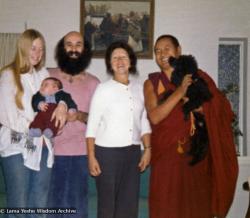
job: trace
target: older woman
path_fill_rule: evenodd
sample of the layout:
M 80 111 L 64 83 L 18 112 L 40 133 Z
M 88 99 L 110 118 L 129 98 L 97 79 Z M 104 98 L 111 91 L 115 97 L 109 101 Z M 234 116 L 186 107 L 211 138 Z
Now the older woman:
M 136 218 L 138 214 L 138 201 L 139 193 L 140 171 L 143 171 L 149 163 L 151 154 L 150 147 L 150 135 L 151 131 L 144 106 L 143 89 L 141 85 L 131 79 L 128 75 L 136 73 L 136 57 L 130 46 L 123 42 L 115 42 L 108 47 L 105 58 L 107 70 L 112 76 L 109 81 L 102 83 L 98 86 L 92 99 L 86 135 L 87 139 L 89 166 L 90 174 L 96 178 L 96 182 L 98 198 L 98 218 L 129 218 Z M 145 148 L 142 157 L 140 147 L 141 139 Z
M 20 37 L 17 43 L 17 49 L 15 57 L 12 63 L 4 67 L 0 72 L 0 94 L 2 97 L 0 107 L 0 122 L 2 126 L 0 129 L 0 154 L 2 158 L 3 171 L 5 179 L 7 195 L 7 207 L 12 208 L 23 208 L 27 207 L 32 208 L 43 208 L 47 206 L 47 197 L 49 185 L 50 173 L 53 162 L 53 152 L 51 143 L 48 139 L 41 137 L 32 139 L 28 137 L 28 133 L 29 125 L 33 119 L 35 114 L 31 105 L 31 97 L 38 91 L 43 79 L 49 76 L 48 71 L 44 68 L 45 58 L 45 42 L 41 33 L 33 29 L 27 29 Z M 56 113 L 57 126 L 59 120 L 62 127 L 67 116 L 65 107 L 62 102 L 56 109 L 54 116 Z M 8 217 L 27 217 L 27 214 L 8 214 Z M 33 213 L 31 217 L 37 217 Z

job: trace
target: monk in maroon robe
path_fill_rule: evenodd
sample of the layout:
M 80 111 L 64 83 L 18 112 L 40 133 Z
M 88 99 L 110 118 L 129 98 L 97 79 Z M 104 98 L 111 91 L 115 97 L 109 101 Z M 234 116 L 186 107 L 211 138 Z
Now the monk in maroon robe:
M 206 81 L 213 96 L 211 100 L 205 103 L 197 110 L 204 115 L 208 132 L 209 144 L 205 158 L 192 167 L 189 163 L 192 158 L 188 153 L 190 146 L 190 140 L 193 123 L 192 119 L 185 120 L 182 108 L 188 86 L 192 83 L 191 75 L 185 76 L 180 87 L 175 87 L 170 81 L 171 75 L 173 68 L 169 65 L 168 60 L 169 56 L 178 57 L 181 52 L 180 46 L 178 40 L 174 37 L 170 35 L 163 35 L 157 39 L 155 46 L 156 61 L 163 72 L 154 73 L 149 75 L 149 79 L 145 82 L 144 89 L 146 106 L 152 126 L 152 156 L 150 182 L 149 205 L 150 218 L 210 218 L 214 217 L 225 218 L 233 200 L 238 173 L 238 166 L 236 153 L 231 125 L 233 118 L 233 114 L 230 104 L 226 98 L 217 88 L 214 82 L 205 72 L 199 71 L 199 75 Z M 163 103 L 159 104 L 159 100 L 166 91 L 172 93 Z

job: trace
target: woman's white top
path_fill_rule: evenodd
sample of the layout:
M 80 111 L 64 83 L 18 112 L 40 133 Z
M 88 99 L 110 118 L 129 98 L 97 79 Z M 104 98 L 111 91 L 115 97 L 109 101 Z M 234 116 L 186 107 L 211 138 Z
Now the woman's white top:
M 33 71 L 33 73 L 27 73 L 21 75 L 21 81 L 24 90 L 24 94 L 22 98 L 22 102 L 24 109 L 20 110 L 16 105 L 15 100 L 16 88 L 12 71 L 9 68 L 0 74 L 0 94 L 1 98 L 0 111 L 0 123 L 3 125 L 0 128 L 0 156 L 6 157 L 17 154 L 23 154 L 24 161 L 24 165 L 31 169 L 36 170 L 40 170 L 40 163 L 43 144 L 43 139 L 44 139 L 49 151 L 49 154 L 47 162 L 47 167 L 52 167 L 53 163 L 53 154 L 52 145 L 49 139 L 43 137 L 37 137 L 33 139 L 33 143 L 36 147 L 35 151 L 28 150 L 25 146 L 26 146 L 28 131 L 30 123 L 34 119 L 35 115 L 31 104 L 32 96 L 39 90 L 41 83 L 45 78 L 49 76 L 48 72 L 44 67 L 39 71 Z M 22 133 L 22 136 L 20 140 L 14 141 L 11 136 L 14 131 L 18 133 Z
M 91 102 L 86 133 L 86 137 L 91 138 L 95 138 L 95 144 L 106 147 L 122 147 L 134 144 L 141 144 L 141 138 L 144 134 L 151 133 L 150 125 L 147 116 L 144 104 L 143 88 L 141 84 L 134 80 L 129 82 L 129 85 L 125 85 L 112 79 L 109 81 L 99 84 L 94 94 Z

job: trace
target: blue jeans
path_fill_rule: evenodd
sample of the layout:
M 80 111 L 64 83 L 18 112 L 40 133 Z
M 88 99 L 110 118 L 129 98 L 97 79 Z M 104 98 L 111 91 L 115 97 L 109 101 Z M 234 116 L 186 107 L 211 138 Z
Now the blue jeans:
M 6 190 L 7 204 L 6 206 L 9 208 L 25 208 L 29 206 L 27 205 L 28 199 L 28 169 L 24 166 L 23 162 L 23 158 L 21 154 L 16 154 L 18 155 L 14 155 L 7 157 L 2 157 L 2 162 L 3 172 Z M 26 215 L 22 214 L 6 214 L 5 218 L 18 218 L 16 217 L 22 218 L 20 217 L 25 218 Z
M 47 167 L 48 148 L 45 145 L 43 148 L 41 160 L 40 165 L 40 171 L 36 171 L 29 169 L 28 168 L 29 174 L 29 187 L 28 194 L 29 192 L 28 199 L 28 207 L 31 208 L 47 208 L 48 206 L 48 198 L 49 188 L 51 176 L 52 169 Z M 31 215 L 26 215 L 26 217 L 34 218 L 38 218 L 46 217 L 46 214 L 29 214 Z
M 51 169 L 47 168 L 47 160 L 48 152 L 47 147 L 44 146 L 40 166 L 40 171 L 36 171 L 26 168 L 23 164 L 23 158 L 21 154 L 9 156 L 10 157 L 3 157 L 2 160 L 3 171 L 6 187 L 7 203 L 7 207 L 12 208 L 46 208 L 49 188 L 50 177 L 51 173 Z M 9 214 L 5 216 L 8 218 L 25 218 L 30 217 L 34 218 L 39 217 L 45 217 L 45 214 Z
M 88 203 L 87 199 L 88 189 L 88 178 L 87 157 L 82 155 L 83 156 L 55 156 L 55 160 L 52 171 L 49 199 L 49 208 L 76 208 L 76 214 L 50 214 L 46 217 L 57 218 L 55 217 L 66 218 L 88 218 Z

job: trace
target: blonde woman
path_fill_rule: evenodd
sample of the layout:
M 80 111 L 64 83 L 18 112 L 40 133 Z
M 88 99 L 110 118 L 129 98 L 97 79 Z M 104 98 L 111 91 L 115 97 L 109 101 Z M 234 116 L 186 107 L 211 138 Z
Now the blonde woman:
M 45 60 L 45 42 L 43 36 L 37 31 L 33 29 L 27 29 L 20 37 L 17 43 L 16 55 L 13 62 L 1 69 L 0 74 L 0 96 L 2 96 L 0 107 L 0 122 L 2 126 L 0 129 L 0 154 L 2 157 L 3 172 L 6 185 L 7 203 L 7 207 L 12 208 L 23 207 L 36 208 L 46 207 L 47 201 L 47 194 L 49 186 L 50 172 L 53 162 L 53 152 L 51 142 L 47 139 L 42 137 L 32 139 L 27 136 L 29 126 L 35 115 L 32 108 L 31 103 L 32 95 L 38 91 L 43 79 L 49 76 L 48 71 L 44 68 Z M 64 125 L 66 117 L 66 109 L 63 103 L 60 103 L 53 115 L 56 119 L 58 125 Z M 21 214 L 9 214 L 8 217 L 21 217 Z M 27 213 L 22 216 L 27 218 Z M 31 217 L 36 217 L 33 213 Z

